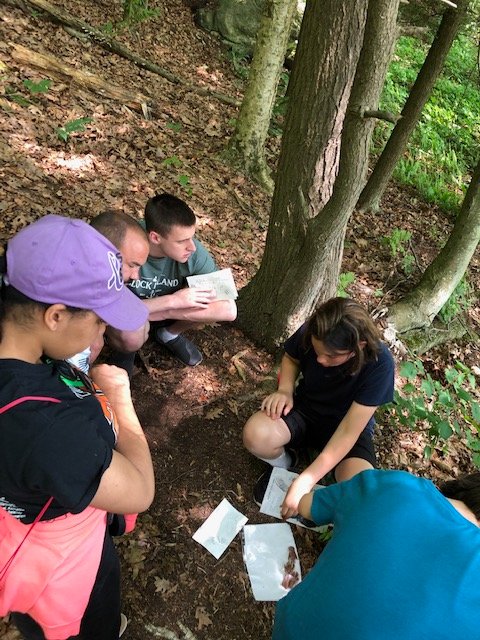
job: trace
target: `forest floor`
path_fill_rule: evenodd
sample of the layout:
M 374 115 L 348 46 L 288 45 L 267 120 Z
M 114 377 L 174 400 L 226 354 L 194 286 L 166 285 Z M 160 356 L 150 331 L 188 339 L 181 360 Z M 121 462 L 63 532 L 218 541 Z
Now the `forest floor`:
M 0 242 L 26 224 L 49 212 L 88 219 L 109 207 L 141 217 L 147 199 L 156 192 L 169 191 L 188 199 L 199 217 L 199 237 L 209 247 L 221 267 L 231 267 L 239 289 L 252 277 L 261 260 L 271 200 L 253 183 L 224 164 L 219 156 L 231 132 L 236 110 L 215 98 L 170 82 L 84 39 L 79 39 L 35 10 L 25 11 L 3 4 L 0 8 L 0 147 L 2 188 Z M 252 499 L 252 486 L 264 466 L 242 449 L 241 427 L 275 383 L 275 357 L 252 344 L 235 325 L 206 327 L 193 336 L 205 356 L 202 364 L 194 369 L 183 367 L 151 342 L 139 354 L 132 385 L 135 403 L 153 453 L 157 482 L 156 498 L 150 510 L 140 517 L 135 533 L 117 541 L 122 560 L 124 609 L 130 620 L 125 639 L 162 638 L 177 640 L 265 640 L 270 637 L 275 604 L 254 602 L 242 557 L 241 541 L 238 536 L 218 561 L 194 541 L 191 536 L 224 496 L 253 523 L 274 521 L 260 513 Z M 348 292 L 375 312 L 408 290 L 445 240 L 453 222 L 437 208 L 423 204 L 413 191 L 391 186 L 378 215 L 354 214 L 348 229 L 342 271 L 357 275 Z M 199 87 L 241 99 L 244 82 L 235 75 L 222 42 L 195 27 L 191 10 L 179 0 L 156 3 L 159 15 L 115 36 L 133 51 Z M 471 470 L 470 455 L 463 442 L 452 437 L 448 452 L 437 450 L 430 461 L 423 456 L 426 434 L 398 428 L 385 416 L 378 421 L 377 440 L 380 466 L 407 470 L 438 480 Z M 115 85 L 147 95 L 157 106 L 151 120 L 121 102 L 109 99 L 66 78 L 34 68 L 33 63 L 18 61 L 14 44 L 51 55 L 78 70 L 86 71 Z M 459 359 L 479 374 L 479 344 L 469 340 L 438 347 L 423 357 L 425 367 L 435 376 Z M 120 3 L 107 0 L 65 0 L 57 5 L 97 27 L 120 20 Z M 381 239 L 396 228 L 410 230 L 416 263 L 412 274 L 407 278 Z M 322 547 L 317 533 L 293 526 L 304 574 L 312 566 Z M 55 129 L 84 116 L 92 119 L 83 132 L 73 132 L 64 143 Z M 33 93 L 23 81 L 37 82 L 47 77 L 53 80 L 47 92 Z M 480 262 L 477 255 L 470 268 L 470 280 L 478 292 Z M 0 637 L 13 640 L 18 634 L 5 620 L 0 622 Z M 278 152 L 280 139 L 272 138 L 267 149 L 273 165 Z M 478 333 L 479 310 L 473 307 L 469 316 Z

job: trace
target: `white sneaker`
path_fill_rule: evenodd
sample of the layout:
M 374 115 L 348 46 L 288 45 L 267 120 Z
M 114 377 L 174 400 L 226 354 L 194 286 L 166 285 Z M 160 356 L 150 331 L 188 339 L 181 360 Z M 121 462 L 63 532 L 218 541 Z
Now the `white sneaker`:
M 128 624 L 128 620 L 126 616 L 122 613 L 120 615 L 121 622 L 120 625 L 119 634 L 119 638 L 121 638 L 121 637 L 126 629 L 126 628 Z

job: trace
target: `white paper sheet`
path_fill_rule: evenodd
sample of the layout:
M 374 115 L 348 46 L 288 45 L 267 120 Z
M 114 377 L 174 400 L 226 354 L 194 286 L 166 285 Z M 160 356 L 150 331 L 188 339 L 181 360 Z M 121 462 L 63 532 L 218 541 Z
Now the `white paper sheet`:
M 230 504 L 228 500 L 224 498 L 200 527 L 193 535 L 192 538 L 203 546 L 218 560 L 237 534 L 249 519 L 242 514 Z
M 259 511 L 264 514 L 269 515 L 282 520 L 281 513 L 281 506 L 284 500 L 287 491 L 293 481 L 297 478 L 299 474 L 277 467 L 273 467 L 269 482 Z M 286 520 L 289 522 L 304 527 L 301 516 L 290 518 Z M 317 531 L 322 531 L 328 527 L 319 526 L 317 527 L 307 527 Z M 315 489 L 320 488 L 324 488 L 319 485 L 315 485 Z
M 254 598 L 258 601 L 277 601 L 286 595 L 294 585 L 301 581 L 301 568 L 295 543 L 290 526 L 286 523 L 273 523 L 271 524 L 246 525 L 243 530 L 243 555 L 249 577 Z
M 216 299 L 221 300 L 234 299 L 238 298 L 238 294 L 231 269 L 227 268 L 210 273 L 195 275 L 186 277 L 187 283 L 189 287 L 209 289 L 214 289 L 216 293 Z

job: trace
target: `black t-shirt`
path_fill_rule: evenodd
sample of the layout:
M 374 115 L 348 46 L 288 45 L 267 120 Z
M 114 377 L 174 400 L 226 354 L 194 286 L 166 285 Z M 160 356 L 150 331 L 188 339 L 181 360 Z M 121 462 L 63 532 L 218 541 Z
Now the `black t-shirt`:
M 79 513 L 89 505 L 98 488 L 103 473 L 110 465 L 116 438 L 114 415 L 106 398 L 99 390 L 94 396 L 78 381 L 64 383 L 52 364 L 32 364 L 13 359 L 0 359 L 0 409 L 17 398 L 28 396 L 51 397 L 61 402 L 30 400 L 17 405 L 0 415 L 0 506 L 25 524 L 31 523 L 51 496 L 55 498 L 41 520 L 47 520 L 69 513 Z
M 315 352 L 311 343 L 304 346 L 304 336 L 306 325 L 302 325 L 285 343 L 285 352 L 299 362 L 301 376 L 295 392 L 294 407 L 312 421 L 317 421 L 335 428 L 346 414 L 354 401 L 365 406 L 378 406 L 393 401 L 394 381 L 394 361 L 386 345 L 382 343 L 378 357 L 374 360 L 366 362 L 359 372 L 354 375 L 348 374 L 349 363 L 332 367 L 325 367 L 317 362 Z M 367 426 L 369 431 L 373 430 L 374 421 L 373 416 Z

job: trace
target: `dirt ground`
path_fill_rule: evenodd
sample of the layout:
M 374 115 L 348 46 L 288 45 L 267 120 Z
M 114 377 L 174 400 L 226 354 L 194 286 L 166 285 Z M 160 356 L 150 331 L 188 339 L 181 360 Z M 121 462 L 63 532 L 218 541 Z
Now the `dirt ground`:
M 222 163 L 220 154 L 231 131 L 235 108 L 152 74 L 45 19 L 38 11 L 25 11 L 3 4 L 0 8 L 0 146 L 2 190 L 0 240 L 8 239 L 18 228 L 49 212 L 89 218 L 107 208 L 116 208 L 141 217 L 146 199 L 162 189 L 189 199 L 199 218 L 199 235 L 222 267 L 231 266 L 239 289 L 253 275 L 261 259 L 268 220 L 269 198 L 254 184 Z M 241 447 L 241 426 L 275 384 L 275 358 L 250 342 L 235 325 L 207 327 L 191 335 L 204 354 L 204 362 L 194 369 L 185 368 L 151 342 L 141 350 L 132 382 L 133 398 L 153 452 L 158 490 L 152 508 L 140 517 L 135 533 L 117 540 L 123 567 L 124 610 L 130 620 L 125 639 L 164 638 L 171 640 L 266 640 L 271 634 L 274 604 L 254 602 L 244 565 L 240 535 L 218 561 L 190 538 L 224 496 L 253 523 L 271 522 L 252 502 L 252 486 L 264 467 Z M 375 312 L 407 289 L 444 241 L 451 223 L 442 212 L 419 201 L 415 193 L 391 186 L 379 216 L 353 215 L 347 236 L 342 271 L 357 274 L 348 292 Z M 235 75 L 221 42 L 196 28 L 191 10 L 179 0 L 150 2 L 160 15 L 117 35 L 118 40 L 136 52 L 195 85 L 240 99 L 244 82 Z M 451 477 L 471 469 L 469 454 L 462 442 L 452 441 L 448 453 L 437 451 L 430 462 L 423 457 L 424 435 L 397 429 L 385 416 L 378 421 L 377 440 L 380 466 L 408 470 L 435 479 Z M 54 56 L 66 63 L 119 86 L 147 94 L 159 107 L 149 121 L 120 101 L 110 100 L 69 80 L 16 60 L 13 43 Z M 401 275 L 386 246 L 378 240 L 395 228 L 411 229 L 417 266 L 410 278 Z M 119 20 L 119 1 L 66 0 L 58 5 L 97 27 Z M 471 340 L 440 347 L 423 358 L 430 371 L 437 371 L 459 359 L 469 366 L 479 366 L 479 344 Z M 324 545 L 316 533 L 293 526 L 303 572 L 311 567 Z M 54 130 L 82 116 L 93 118 L 84 131 L 74 132 L 64 143 Z M 47 78 L 53 80 L 47 92 L 32 94 L 23 81 Z M 18 634 L 6 621 L 0 621 L 0 637 L 13 640 Z M 471 281 L 479 287 L 479 255 L 471 264 Z M 273 163 L 280 143 L 272 138 L 268 150 Z M 479 312 L 475 307 L 469 315 L 478 332 Z M 381 288 L 384 298 L 374 297 Z

